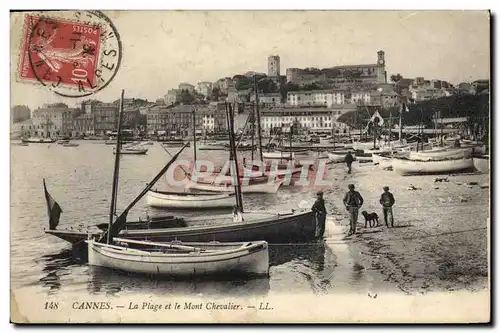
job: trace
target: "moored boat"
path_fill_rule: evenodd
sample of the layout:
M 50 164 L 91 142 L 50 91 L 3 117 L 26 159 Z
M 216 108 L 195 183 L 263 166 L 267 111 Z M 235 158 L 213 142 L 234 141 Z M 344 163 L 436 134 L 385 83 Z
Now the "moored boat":
M 448 159 L 436 160 L 430 160 L 422 161 L 410 159 L 398 158 L 391 158 L 393 171 L 404 175 L 413 174 L 451 173 L 471 169 L 474 167 L 473 163 L 473 159 L 469 157 L 469 158 Z
M 235 242 L 252 241 L 257 239 L 264 240 L 270 243 L 282 243 L 311 241 L 316 239 L 314 213 L 310 211 L 297 212 L 293 211 L 280 213 L 258 212 L 242 212 L 243 222 L 234 222 L 232 214 L 212 215 L 189 218 L 180 218 L 181 221 L 176 222 L 174 217 L 167 218 L 165 224 L 174 227 L 155 227 L 159 222 L 151 222 L 151 220 L 127 222 L 127 225 L 135 225 L 130 228 L 126 227 L 117 234 L 121 238 L 141 240 L 146 239 L 157 242 L 168 242 L 178 240 L 185 242 L 208 242 L 216 240 L 222 242 Z M 92 228 L 79 230 L 75 228 L 45 230 L 45 232 L 76 245 L 83 245 L 90 231 L 92 237 L 97 237 L 103 233 L 103 229 Z M 106 223 L 98 227 L 107 227 Z M 185 225 L 180 227 L 177 225 Z
M 116 238 L 113 244 L 105 244 L 90 240 L 86 241 L 88 245 L 88 260 L 90 265 L 99 266 L 130 272 L 155 275 L 178 276 L 197 276 L 226 275 L 232 278 L 235 274 L 254 275 L 268 275 L 269 269 L 269 261 L 268 244 L 264 241 L 256 241 L 241 243 L 220 243 L 216 242 L 210 243 L 157 243 Z
M 147 195 L 147 205 L 153 207 L 184 209 L 209 209 L 233 207 L 235 202 L 234 193 L 229 193 L 219 194 L 211 192 L 212 193 L 167 192 L 155 190 L 150 190 Z
M 295 159 L 295 154 L 293 151 L 292 153 L 288 152 L 274 151 L 276 152 L 263 152 L 262 155 L 264 159 L 275 159 L 284 160 Z
M 419 161 L 437 161 L 445 159 L 450 159 L 469 158 L 472 154 L 472 148 L 438 148 L 438 149 L 418 151 L 418 152 L 412 150 L 409 154 L 409 159 Z
M 120 151 L 120 155 L 126 155 L 124 154 L 131 155 L 145 155 L 148 151 L 148 149 L 144 148 L 122 148 Z M 116 149 L 113 149 L 113 154 L 116 154 Z
M 340 154 L 332 153 L 328 153 L 328 157 L 329 161 L 333 162 L 334 163 L 341 163 L 345 161 L 345 154 L 341 153 Z
M 284 181 L 281 179 L 277 179 L 272 181 L 268 181 L 266 176 L 266 180 L 262 182 L 245 184 L 245 178 L 242 181 L 241 189 L 242 193 L 267 193 L 272 194 L 276 193 Z M 226 182 L 221 184 L 217 182 L 212 183 L 196 181 L 198 182 L 191 181 L 186 184 L 186 188 L 193 190 L 203 191 L 218 192 L 224 193 L 225 192 L 234 192 L 234 185 Z M 248 181 L 251 182 L 250 177 L 249 177 Z
M 77 143 L 71 143 L 70 142 L 62 144 L 63 147 L 77 147 L 80 145 Z

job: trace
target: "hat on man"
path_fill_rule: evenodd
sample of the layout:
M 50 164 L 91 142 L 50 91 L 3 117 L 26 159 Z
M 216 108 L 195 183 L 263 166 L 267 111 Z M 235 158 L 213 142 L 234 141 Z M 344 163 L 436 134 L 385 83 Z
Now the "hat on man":
M 323 191 L 319 191 L 318 190 L 317 195 L 323 196 Z
M 383 189 L 384 190 L 388 191 L 389 189 L 389 187 L 388 186 L 384 186 Z
M 350 189 L 354 189 L 355 188 L 354 184 L 349 184 L 348 187 Z

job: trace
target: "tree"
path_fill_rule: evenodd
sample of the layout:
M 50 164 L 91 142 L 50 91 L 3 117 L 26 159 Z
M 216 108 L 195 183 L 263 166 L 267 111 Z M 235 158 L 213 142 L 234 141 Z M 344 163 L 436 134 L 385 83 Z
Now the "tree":
M 393 75 L 390 76 L 390 80 L 394 83 L 396 83 L 402 79 L 403 79 L 402 75 L 398 73 L 399 74 Z
M 179 101 L 184 104 L 191 104 L 194 100 L 194 96 L 191 95 L 188 90 L 182 90 L 180 96 Z
M 220 95 L 220 88 L 216 87 L 215 86 L 212 90 L 210 98 L 213 101 L 219 101 Z
M 260 91 L 264 93 L 274 93 L 278 92 L 278 89 L 276 83 L 271 79 L 263 79 L 258 82 L 258 86 L 259 90 Z

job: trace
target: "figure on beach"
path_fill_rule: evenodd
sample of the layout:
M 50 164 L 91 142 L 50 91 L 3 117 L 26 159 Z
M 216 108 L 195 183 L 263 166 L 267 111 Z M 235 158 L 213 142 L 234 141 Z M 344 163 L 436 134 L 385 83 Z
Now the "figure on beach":
M 348 168 L 348 174 L 352 173 L 351 172 L 351 169 L 353 161 L 354 161 L 354 156 L 350 153 L 352 152 L 348 151 L 345 157 L 345 162 Z
M 233 222 L 237 223 L 238 222 L 243 222 L 244 220 L 242 215 L 238 207 L 239 206 L 235 206 L 237 205 L 233 206 Z
M 394 220 L 392 208 L 395 202 L 395 198 L 391 192 L 389 192 L 389 187 L 384 185 L 383 189 L 384 191 L 381 196 L 380 200 L 380 204 L 382 205 L 385 224 L 388 228 L 389 224 L 388 223 L 390 220 L 391 227 L 394 227 Z
M 323 192 L 318 190 L 317 194 L 317 198 L 311 209 L 314 213 L 315 218 L 316 222 L 315 235 L 316 239 L 320 239 L 323 237 L 325 229 L 326 213 L 325 203 L 323 197 Z
M 348 187 L 349 191 L 345 195 L 343 202 L 345 206 L 349 213 L 350 219 L 350 229 L 348 235 L 349 236 L 356 233 L 356 229 L 359 209 L 363 204 L 364 200 L 359 192 L 355 191 L 355 187 L 354 184 L 349 184 Z

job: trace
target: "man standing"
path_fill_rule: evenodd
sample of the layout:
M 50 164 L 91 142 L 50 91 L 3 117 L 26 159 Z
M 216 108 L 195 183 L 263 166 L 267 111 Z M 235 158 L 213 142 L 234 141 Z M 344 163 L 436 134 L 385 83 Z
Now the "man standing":
M 381 204 L 383 208 L 383 212 L 385 223 L 385 224 L 388 228 L 388 220 L 390 220 L 391 226 L 392 227 L 394 227 L 394 220 L 393 216 L 392 207 L 394 205 L 395 201 L 393 194 L 389 192 L 389 187 L 384 185 L 383 189 L 384 191 L 381 196 L 380 200 L 380 204 Z
M 314 213 L 315 219 L 316 220 L 315 235 L 316 239 L 320 239 L 323 237 L 325 229 L 326 212 L 325 203 L 323 197 L 323 193 L 324 192 L 321 191 L 317 192 L 317 198 L 311 209 Z
M 352 183 L 348 185 L 349 190 L 346 194 L 343 200 L 345 206 L 349 213 L 350 219 L 350 229 L 348 235 L 349 236 L 356 233 L 356 229 L 359 209 L 363 204 L 364 201 L 362 197 L 359 192 L 355 191 L 355 187 Z
M 345 162 L 348 168 L 348 174 L 352 173 L 351 172 L 351 167 L 354 160 L 354 158 L 350 151 L 348 151 L 345 157 Z

